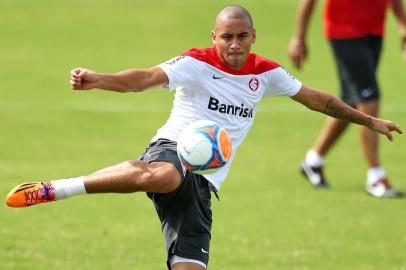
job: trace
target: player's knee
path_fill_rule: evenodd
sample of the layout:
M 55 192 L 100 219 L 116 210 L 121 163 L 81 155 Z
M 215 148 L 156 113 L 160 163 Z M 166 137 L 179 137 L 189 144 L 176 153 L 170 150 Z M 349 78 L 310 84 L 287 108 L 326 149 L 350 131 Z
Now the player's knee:
M 194 263 L 176 263 L 170 268 L 173 270 L 205 270 L 206 268 L 204 266 Z
M 158 162 L 148 163 L 141 161 L 128 161 L 128 164 L 131 169 L 131 178 L 136 189 L 140 191 L 157 192 L 161 192 L 163 193 L 173 191 L 180 183 L 181 177 L 179 172 L 175 166 L 167 162 Z
M 177 168 L 173 164 L 166 162 L 154 162 L 149 165 L 151 166 L 152 178 L 150 188 L 152 188 L 148 191 L 156 192 L 160 192 L 164 193 L 166 192 L 170 192 L 176 189 L 179 185 L 181 181 L 181 176 Z

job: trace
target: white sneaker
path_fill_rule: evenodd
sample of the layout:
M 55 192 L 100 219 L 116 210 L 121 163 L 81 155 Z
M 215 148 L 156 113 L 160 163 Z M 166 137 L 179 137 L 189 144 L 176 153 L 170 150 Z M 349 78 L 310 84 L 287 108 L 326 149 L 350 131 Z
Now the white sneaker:
M 378 198 L 390 198 L 399 197 L 403 196 L 403 193 L 398 190 L 390 185 L 387 179 L 383 178 L 382 178 L 377 181 L 374 184 L 370 185 L 367 182 L 366 188 L 366 192 L 371 195 Z
M 303 160 L 300 166 L 301 172 L 306 179 L 315 187 L 320 188 L 328 188 L 328 184 L 324 176 L 323 170 L 323 166 L 318 167 L 314 167 L 310 166 L 304 161 Z

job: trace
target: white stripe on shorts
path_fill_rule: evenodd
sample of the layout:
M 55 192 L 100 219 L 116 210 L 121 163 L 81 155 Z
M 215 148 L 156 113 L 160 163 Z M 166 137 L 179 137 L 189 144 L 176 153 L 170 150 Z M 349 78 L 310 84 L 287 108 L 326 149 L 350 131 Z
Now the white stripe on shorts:
M 201 265 L 206 269 L 207 268 L 206 264 L 200 261 L 192 259 L 185 258 L 174 255 L 169 259 L 169 262 L 172 267 L 175 263 L 181 263 L 186 262 L 195 263 Z

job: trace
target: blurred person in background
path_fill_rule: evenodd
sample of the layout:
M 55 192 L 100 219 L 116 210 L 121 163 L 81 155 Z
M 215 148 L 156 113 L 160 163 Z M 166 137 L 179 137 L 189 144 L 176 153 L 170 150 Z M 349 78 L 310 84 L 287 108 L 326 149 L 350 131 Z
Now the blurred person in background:
M 371 116 L 378 117 L 380 104 L 380 89 L 376 75 L 380 57 L 384 32 L 384 26 L 387 10 L 391 8 L 400 26 L 401 47 L 403 59 L 406 63 L 406 17 L 402 0 L 326 0 L 324 11 L 324 31 L 333 52 L 340 82 L 341 99 L 349 105 Z M 328 117 L 325 124 L 312 148 L 307 153 L 301 164 L 301 171 L 313 186 L 321 188 L 329 187 L 323 172 L 325 157 L 347 128 L 350 122 Z M 398 197 L 402 195 L 400 191 L 390 185 L 385 171 L 379 160 L 379 147 L 377 134 L 360 125 L 359 129 L 362 147 L 368 168 L 366 175 L 366 192 L 375 197 Z M 300 69 L 308 56 L 308 48 L 306 38 L 310 20 L 317 0 L 300 0 L 294 33 L 288 48 L 289 55 L 295 67 Z

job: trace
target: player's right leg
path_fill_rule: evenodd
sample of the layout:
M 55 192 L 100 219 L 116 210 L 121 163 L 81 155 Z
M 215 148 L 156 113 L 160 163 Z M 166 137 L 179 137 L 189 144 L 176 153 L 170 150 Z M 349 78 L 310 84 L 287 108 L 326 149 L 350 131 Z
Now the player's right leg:
M 166 193 L 175 190 L 181 181 L 181 177 L 179 171 L 173 164 L 164 161 L 162 162 L 159 161 L 150 163 L 138 160 L 134 160 L 124 162 L 113 167 L 114 169 L 100 171 L 92 174 L 85 177 L 84 181 L 87 193 L 129 193 L 141 191 L 162 193 Z
M 53 181 L 35 182 L 24 183 L 17 186 L 6 196 L 6 203 L 11 207 L 25 207 L 37 204 L 51 202 L 82 194 L 91 193 L 128 193 L 140 191 L 155 192 L 169 192 L 174 190 L 181 182 L 179 171 L 175 166 L 167 162 L 156 162 L 150 163 L 138 160 L 126 161 L 121 163 L 96 172 L 87 176 Z

